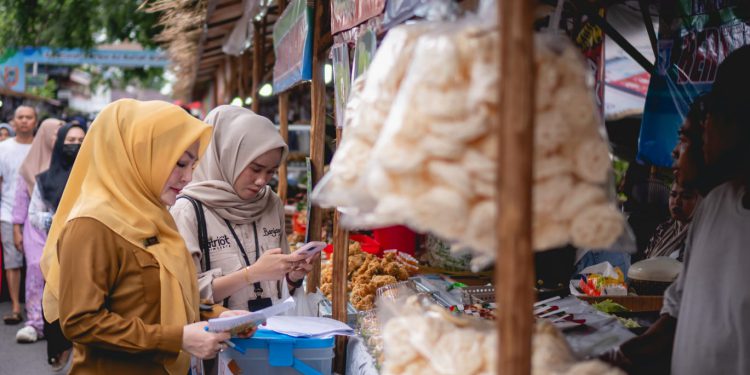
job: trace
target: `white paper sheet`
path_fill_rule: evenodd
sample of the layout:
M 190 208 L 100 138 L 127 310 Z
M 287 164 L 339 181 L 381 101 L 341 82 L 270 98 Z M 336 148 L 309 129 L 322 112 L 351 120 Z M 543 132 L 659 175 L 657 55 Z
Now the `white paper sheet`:
M 268 319 L 265 325 L 261 326 L 259 329 L 268 330 L 296 337 L 308 337 L 325 338 L 340 335 L 350 336 L 354 335 L 354 329 L 343 323 L 329 318 L 317 317 L 285 316 L 275 316 Z

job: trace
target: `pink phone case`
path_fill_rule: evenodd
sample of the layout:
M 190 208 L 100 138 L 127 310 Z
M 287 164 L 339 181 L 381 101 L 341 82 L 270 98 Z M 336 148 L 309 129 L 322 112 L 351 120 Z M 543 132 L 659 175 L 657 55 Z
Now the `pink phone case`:
M 302 252 L 305 256 L 308 262 L 309 262 L 312 257 L 316 254 L 323 250 L 327 245 L 327 243 L 318 241 L 313 241 L 304 245 L 299 249 L 295 252 Z

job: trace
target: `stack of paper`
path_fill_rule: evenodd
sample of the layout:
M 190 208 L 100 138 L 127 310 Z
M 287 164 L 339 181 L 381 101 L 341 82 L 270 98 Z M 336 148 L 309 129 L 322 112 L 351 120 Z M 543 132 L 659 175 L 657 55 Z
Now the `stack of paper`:
M 355 334 L 353 329 L 347 325 L 339 321 L 328 318 L 318 317 L 282 316 L 274 316 L 267 319 L 266 325 L 259 327 L 261 329 L 273 331 L 295 337 L 322 338 L 328 338 L 337 335 L 352 336 Z
M 243 315 L 220 318 L 216 318 L 208 320 L 208 330 L 212 332 L 221 332 L 237 330 L 239 328 L 243 330 L 252 326 L 256 326 L 262 323 L 271 317 L 285 312 L 295 307 L 295 302 L 293 298 L 289 297 L 285 301 L 261 310 Z

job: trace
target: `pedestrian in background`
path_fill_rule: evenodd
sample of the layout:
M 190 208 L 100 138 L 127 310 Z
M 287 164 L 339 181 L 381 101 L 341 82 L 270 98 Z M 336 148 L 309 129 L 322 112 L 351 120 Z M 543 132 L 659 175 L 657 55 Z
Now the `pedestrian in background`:
M 3 317 L 4 322 L 11 325 L 18 324 L 23 320 L 20 299 L 21 269 L 23 265 L 23 249 L 16 246 L 12 221 L 12 213 L 15 200 L 16 185 L 18 178 L 18 170 L 29 152 L 34 136 L 37 120 L 36 110 L 29 106 L 19 106 L 15 111 L 13 122 L 15 128 L 16 136 L 0 143 L 0 183 L 2 187 L 0 191 L 0 235 L 2 239 L 4 271 L 5 270 L 12 307 L 12 312 Z
M 58 130 L 56 143 L 53 150 L 49 169 L 36 176 L 36 183 L 28 209 L 29 224 L 44 235 L 45 241 L 53 218 L 61 198 L 71 170 L 85 135 L 86 126 L 71 123 L 64 126 Z M 66 366 L 72 351 L 72 343 L 64 337 L 58 321 L 50 323 L 44 320 L 43 333 L 47 343 L 47 358 L 54 371 L 58 371 Z
M 10 124 L 6 123 L 0 123 L 0 142 L 4 141 L 10 138 L 15 136 L 15 133 L 12 126 Z
M 29 224 L 29 205 L 31 198 L 31 194 L 36 184 L 36 175 L 48 169 L 58 130 L 63 124 L 61 120 L 50 118 L 42 122 L 32 143 L 30 151 L 19 169 L 19 176 L 16 186 L 15 201 L 12 213 L 12 221 L 14 229 L 14 242 L 17 249 L 22 249 L 26 261 L 25 302 L 27 320 L 24 327 L 17 331 L 16 340 L 20 343 L 31 343 L 43 336 L 42 297 L 44 282 L 39 263 L 46 239 L 46 232 L 38 230 Z

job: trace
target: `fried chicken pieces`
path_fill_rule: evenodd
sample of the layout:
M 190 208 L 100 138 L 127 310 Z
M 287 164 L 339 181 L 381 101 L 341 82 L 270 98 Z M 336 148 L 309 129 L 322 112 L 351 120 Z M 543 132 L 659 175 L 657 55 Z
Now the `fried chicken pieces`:
M 407 280 L 413 267 L 402 260 L 396 252 L 387 252 L 382 259 L 374 255 L 362 252 L 360 244 L 351 240 L 348 253 L 348 290 L 350 294 L 350 301 L 355 308 L 361 311 L 369 310 L 374 308 L 375 297 L 377 289 L 384 286 Z M 333 288 L 333 271 L 332 262 L 324 266 L 321 276 L 321 291 L 331 300 Z

